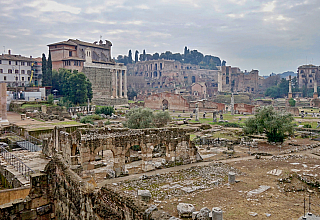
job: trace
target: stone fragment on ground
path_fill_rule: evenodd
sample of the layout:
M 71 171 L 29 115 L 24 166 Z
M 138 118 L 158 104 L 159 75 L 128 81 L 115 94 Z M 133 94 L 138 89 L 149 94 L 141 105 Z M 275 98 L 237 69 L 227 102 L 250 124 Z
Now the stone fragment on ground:
M 266 173 L 268 174 L 278 176 L 282 173 L 282 170 L 276 169 L 274 169 Z
M 247 195 L 248 196 L 250 197 L 251 196 L 257 195 L 261 193 L 266 191 L 272 187 L 269 186 L 262 185 L 257 189 L 255 189 L 248 192 Z
M 180 203 L 177 205 L 177 209 L 179 216 L 180 219 L 182 217 L 180 216 L 187 217 L 191 217 L 193 212 L 195 211 L 195 207 L 191 204 L 185 203 Z

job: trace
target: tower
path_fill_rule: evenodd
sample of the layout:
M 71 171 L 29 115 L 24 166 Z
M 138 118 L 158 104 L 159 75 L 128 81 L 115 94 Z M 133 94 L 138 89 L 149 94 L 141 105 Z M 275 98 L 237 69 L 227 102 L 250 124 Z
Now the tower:
M 289 75 L 289 86 L 288 99 L 291 99 L 292 97 L 292 86 L 291 75 Z

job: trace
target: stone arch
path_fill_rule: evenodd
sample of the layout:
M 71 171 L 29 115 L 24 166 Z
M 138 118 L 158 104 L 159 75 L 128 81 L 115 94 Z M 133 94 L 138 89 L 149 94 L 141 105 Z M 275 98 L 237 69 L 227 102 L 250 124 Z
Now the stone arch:
M 164 99 L 162 102 L 162 108 L 165 110 L 169 109 L 169 103 L 167 99 Z

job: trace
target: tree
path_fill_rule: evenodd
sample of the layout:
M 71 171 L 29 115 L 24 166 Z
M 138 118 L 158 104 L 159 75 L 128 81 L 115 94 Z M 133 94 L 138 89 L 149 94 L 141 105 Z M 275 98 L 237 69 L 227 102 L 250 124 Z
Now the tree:
M 143 60 L 142 61 L 146 61 L 146 52 L 145 49 L 143 50 Z M 141 60 L 140 61 L 141 61 Z
M 46 80 L 47 86 L 52 86 L 52 65 L 51 54 L 49 51 L 49 54 L 47 64 L 46 78 L 47 78 Z
M 46 86 L 47 84 L 47 62 L 45 54 L 43 52 L 42 57 L 42 86 Z
M 296 102 L 293 98 L 290 98 L 288 101 L 290 106 L 293 107 L 295 106 Z
M 267 137 L 269 142 L 283 142 L 286 133 L 292 136 L 293 132 L 293 126 L 292 121 L 294 120 L 292 115 L 288 113 L 275 111 L 272 106 L 268 106 L 264 107 L 258 108 L 256 115 L 253 117 L 248 118 L 245 122 L 245 126 L 243 130 L 245 134 L 259 134 L 265 133 Z
M 112 113 L 115 113 L 114 108 L 111 106 L 104 106 L 100 107 L 96 108 L 96 109 L 95 113 L 99 115 L 99 114 L 112 115 Z
M 129 50 L 128 55 L 128 63 L 132 63 L 132 52 L 133 51 Z
M 138 61 L 138 59 L 139 53 L 137 49 L 135 52 L 135 63 L 139 62 Z
M 66 100 L 70 101 L 74 104 L 76 105 L 86 103 L 89 97 L 89 100 L 93 99 L 92 98 L 92 85 L 91 83 L 83 73 L 76 70 L 75 69 L 72 73 L 71 70 L 61 68 L 57 73 L 57 71 L 53 71 L 53 89 L 56 89 L 60 95 L 63 95 Z
M 137 97 L 137 92 L 133 89 L 128 89 L 127 94 L 127 96 L 129 100 L 133 100 L 136 95 Z
M 171 121 L 171 118 L 168 112 L 160 112 L 156 114 L 154 114 L 152 110 L 145 108 L 134 108 L 136 109 L 131 109 L 126 115 L 127 119 L 128 119 L 126 123 L 124 123 L 125 126 L 132 129 L 139 129 L 157 127 L 162 127 L 166 125 L 167 123 Z

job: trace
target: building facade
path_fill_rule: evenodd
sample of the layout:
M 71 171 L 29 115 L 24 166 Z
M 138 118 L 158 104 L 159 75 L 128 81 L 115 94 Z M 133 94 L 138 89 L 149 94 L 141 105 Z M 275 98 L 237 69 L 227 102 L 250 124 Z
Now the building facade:
M 127 96 L 127 68 L 122 64 L 117 64 L 111 57 L 111 49 L 112 43 L 106 39 L 105 43 L 101 40 L 98 42 L 90 43 L 81 41 L 77 39 L 69 39 L 69 40 L 51 44 L 48 45 L 52 61 L 52 68 L 56 70 L 63 68 L 74 70 L 76 70 L 85 74 L 92 84 L 93 96 L 92 102 L 97 105 L 119 105 L 128 103 Z
M 26 57 L 19 55 L 15 55 L 11 54 L 11 50 L 8 50 L 8 54 L 4 54 L 0 55 L 0 81 L 5 82 L 7 83 L 8 87 L 12 87 L 25 86 L 29 85 L 31 83 L 35 84 L 36 82 L 38 85 L 38 81 L 39 80 L 35 81 L 35 78 L 31 77 L 33 76 L 33 72 L 35 68 L 37 65 L 37 61 L 30 56 L 31 57 Z M 37 74 L 41 75 L 41 71 Z
M 297 79 L 299 86 L 299 88 L 301 88 L 305 86 L 308 88 L 313 88 L 315 80 L 317 83 L 318 86 L 320 82 L 319 69 L 320 67 L 310 64 L 308 65 L 303 65 L 298 67 L 297 75 Z
M 257 70 L 253 70 L 249 72 L 245 71 L 246 72 L 242 72 L 238 67 L 225 66 L 221 66 L 218 75 L 218 91 L 221 92 L 240 92 L 257 93 L 259 89 L 259 71 Z

